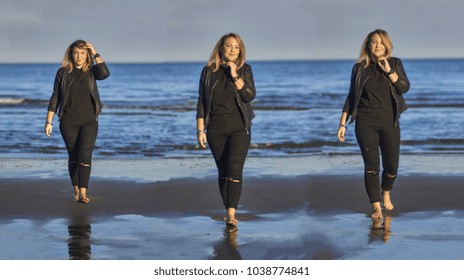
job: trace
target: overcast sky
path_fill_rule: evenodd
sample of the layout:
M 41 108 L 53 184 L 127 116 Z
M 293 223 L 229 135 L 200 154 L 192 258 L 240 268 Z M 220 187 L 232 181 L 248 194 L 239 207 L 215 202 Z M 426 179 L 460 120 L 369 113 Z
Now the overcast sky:
M 68 45 L 78 37 L 91 42 L 106 61 L 123 62 L 206 61 L 216 41 L 225 33 L 235 32 L 241 35 L 245 42 L 248 60 L 315 59 L 356 59 L 363 39 L 367 33 L 377 28 L 385 29 L 391 36 L 394 46 L 394 55 L 403 58 L 454 57 L 464 57 L 464 35 L 462 37 L 464 1 L 460 0 L 124 0 L 0 0 L 0 62 L 60 62 Z

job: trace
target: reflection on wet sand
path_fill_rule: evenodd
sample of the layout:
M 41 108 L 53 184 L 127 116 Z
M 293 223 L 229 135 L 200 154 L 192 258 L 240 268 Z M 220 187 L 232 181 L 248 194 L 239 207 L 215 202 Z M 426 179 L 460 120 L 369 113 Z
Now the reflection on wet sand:
M 238 228 L 236 227 L 226 226 L 224 230 L 223 238 L 214 246 L 213 250 L 213 254 L 211 258 L 217 260 L 242 260 L 242 256 L 238 250 L 237 238 L 238 232 Z
M 372 223 L 370 232 L 369 237 L 369 243 L 373 242 L 380 237 L 381 240 L 386 243 L 389 240 L 391 233 L 390 227 L 392 218 L 391 216 L 384 216 L 384 218 L 382 219 L 372 219 Z
M 69 236 L 68 243 L 68 247 L 69 259 L 74 260 L 89 260 L 91 257 L 91 226 L 87 219 L 83 217 L 74 217 L 70 222 L 68 228 Z

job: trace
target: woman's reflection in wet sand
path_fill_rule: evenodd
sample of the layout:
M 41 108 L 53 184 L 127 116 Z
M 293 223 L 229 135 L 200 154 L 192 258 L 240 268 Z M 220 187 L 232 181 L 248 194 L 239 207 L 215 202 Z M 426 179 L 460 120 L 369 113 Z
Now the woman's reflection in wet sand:
M 214 246 L 213 251 L 212 259 L 217 260 L 242 260 L 242 256 L 238 250 L 237 238 L 238 232 L 238 228 L 234 226 L 226 226 L 224 230 L 223 238 Z
M 373 242 L 377 239 L 379 238 L 385 243 L 389 240 L 391 233 L 390 226 L 392 218 L 391 216 L 384 216 L 383 219 L 372 219 L 372 223 L 370 232 L 369 237 L 369 243 Z
M 72 260 L 89 260 L 91 257 L 91 226 L 86 217 L 79 216 L 75 216 L 70 222 L 68 229 L 69 235 L 68 244 L 68 248 L 69 258 Z

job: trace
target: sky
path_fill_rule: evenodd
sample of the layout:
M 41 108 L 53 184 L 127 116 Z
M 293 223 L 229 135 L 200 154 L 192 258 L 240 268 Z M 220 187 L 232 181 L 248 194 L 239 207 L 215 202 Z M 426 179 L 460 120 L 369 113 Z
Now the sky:
M 245 42 L 247 60 L 347 59 L 356 59 L 363 40 L 370 31 L 379 28 L 386 30 L 390 35 L 394 46 L 393 55 L 402 58 L 464 58 L 464 36 L 462 36 L 464 1 L 460 0 L 150 0 L 0 0 L 0 63 L 26 62 L 61 62 L 65 49 L 76 39 L 83 39 L 93 44 L 102 57 L 108 62 L 174 62 L 187 61 L 206 62 L 215 44 L 223 34 L 237 32 Z

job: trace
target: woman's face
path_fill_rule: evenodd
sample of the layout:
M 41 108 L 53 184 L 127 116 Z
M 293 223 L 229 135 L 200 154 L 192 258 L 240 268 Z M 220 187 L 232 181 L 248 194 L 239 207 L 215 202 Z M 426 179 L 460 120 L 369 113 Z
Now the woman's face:
M 87 49 L 83 49 L 81 48 L 75 47 L 72 54 L 73 56 L 73 60 L 76 67 L 76 68 L 80 69 L 84 64 L 87 58 L 88 53 Z
M 229 37 L 225 39 L 222 49 L 222 60 L 225 62 L 231 61 L 233 62 L 237 60 L 239 56 L 240 52 L 240 48 L 238 43 L 236 39 L 233 37 Z
M 377 33 L 370 37 L 369 48 L 371 52 L 372 56 L 372 57 L 377 59 L 385 56 L 386 50 L 386 49 L 379 34 L 378 35 Z

